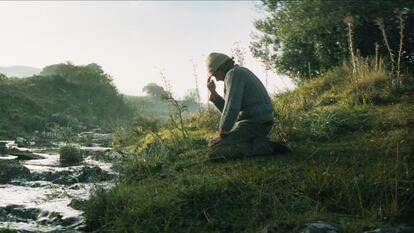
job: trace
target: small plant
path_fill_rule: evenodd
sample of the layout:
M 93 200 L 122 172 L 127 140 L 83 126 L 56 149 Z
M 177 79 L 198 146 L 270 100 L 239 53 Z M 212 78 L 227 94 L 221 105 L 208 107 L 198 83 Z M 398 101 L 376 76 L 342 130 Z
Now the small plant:
M 66 145 L 66 146 L 61 147 L 59 152 L 60 156 L 60 161 L 61 165 L 66 166 L 78 165 L 79 164 L 83 161 L 83 158 L 80 152 L 79 148 L 75 147 L 77 146 L 70 145 Z
M 400 72 L 401 60 L 403 49 L 404 30 L 405 25 L 404 24 L 404 19 L 402 13 L 400 12 L 397 17 L 399 19 L 399 23 L 400 33 L 399 31 L 400 37 L 400 41 L 398 53 L 397 64 L 397 76 L 398 88 L 399 86 L 401 81 L 400 78 Z
M 93 135 L 91 134 L 86 134 L 81 136 L 79 141 L 84 145 L 87 146 L 92 146 L 93 144 Z
M 199 76 L 197 71 L 197 67 L 196 63 L 192 60 L 193 75 L 195 82 L 196 99 L 198 106 L 200 112 L 201 110 L 201 100 L 199 86 L 199 80 L 198 76 Z
M 391 72 L 393 73 L 395 70 L 395 60 L 394 58 L 395 56 L 390 46 L 387 34 L 386 35 L 385 25 L 383 19 L 379 18 L 374 21 L 377 25 L 382 33 L 384 41 L 384 43 L 386 46 L 389 53 L 390 58 L 391 62 Z
M 170 110 L 169 108 L 170 116 L 170 121 L 173 127 L 180 130 L 181 133 L 183 138 L 188 138 L 188 132 L 184 124 L 184 112 L 187 111 L 187 106 L 184 105 L 177 100 L 173 95 L 171 90 L 171 86 L 164 73 L 161 70 L 160 74 L 165 86 L 165 91 L 163 96 L 162 99 L 169 102 L 170 104 Z
M 353 41 L 353 20 L 352 16 L 349 16 L 345 18 L 344 21 L 346 23 L 348 32 L 348 36 L 349 48 L 351 55 L 351 59 L 353 71 L 353 74 L 357 73 L 356 72 L 356 58 L 354 46 Z

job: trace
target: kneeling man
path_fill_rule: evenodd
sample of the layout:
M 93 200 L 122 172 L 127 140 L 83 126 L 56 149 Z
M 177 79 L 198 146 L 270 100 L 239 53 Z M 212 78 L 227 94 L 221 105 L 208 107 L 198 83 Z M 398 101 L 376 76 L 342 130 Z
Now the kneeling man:
M 219 128 L 220 132 L 218 137 L 209 142 L 209 157 L 212 159 L 218 159 L 222 158 L 226 159 L 235 158 L 252 155 L 260 155 L 280 153 L 288 151 L 287 147 L 281 144 L 269 141 L 267 137 L 272 127 L 273 121 L 273 108 L 271 100 L 262 82 L 248 69 L 235 64 L 234 60 L 225 54 L 219 53 L 210 53 L 207 60 L 209 76 L 207 86 L 210 92 L 209 99 L 221 112 L 221 118 Z M 217 81 L 224 81 L 224 98 L 217 93 L 215 83 L 211 78 L 213 75 Z

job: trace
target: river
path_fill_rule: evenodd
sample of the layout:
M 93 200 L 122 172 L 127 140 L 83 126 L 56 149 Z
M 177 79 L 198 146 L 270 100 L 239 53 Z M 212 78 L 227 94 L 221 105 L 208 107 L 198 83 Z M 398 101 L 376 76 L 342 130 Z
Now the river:
M 114 183 L 115 172 L 111 169 L 112 165 L 110 162 L 99 161 L 93 156 L 86 157 L 82 165 L 65 167 L 60 166 L 59 161 L 58 147 L 52 148 L 21 148 L 17 147 L 14 141 L 1 141 L 6 143 L 8 148 L 15 148 L 22 151 L 30 151 L 42 157 L 41 159 L 35 159 L 20 161 L 24 166 L 30 170 L 30 174 L 27 178 L 14 179 L 5 184 L 0 184 L 0 228 L 6 228 L 15 229 L 19 232 L 82 232 L 81 230 L 84 225 L 84 221 L 81 210 L 73 208 L 76 204 L 88 198 L 92 190 L 99 187 L 107 188 L 112 186 Z M 81 150 L 95 152 L 110 153 L 111 148 L 96 145 L 92 147 L 81 147 Z M 0 159 L 5 160 L 12 160 L 17 158 L 14 156 L 2 155 Z

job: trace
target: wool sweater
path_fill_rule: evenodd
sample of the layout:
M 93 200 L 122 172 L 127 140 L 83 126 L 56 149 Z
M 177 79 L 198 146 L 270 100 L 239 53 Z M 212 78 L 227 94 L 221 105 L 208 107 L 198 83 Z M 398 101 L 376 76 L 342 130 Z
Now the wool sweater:
M 262 83 L 249 69 L 236 65 L 227 72 L 224 81 L 224 88 L 225 92 L 224 99 L 217 94 L 213 94 L 210 99 L 213 103 L 221 112 L 220 124 L 219 128 L 221 132 L 226 133 L 232 129 L 236 122 L 241 123 L 265 123 L 273 121 L 273 108 L 272 103 L 266 89 Z

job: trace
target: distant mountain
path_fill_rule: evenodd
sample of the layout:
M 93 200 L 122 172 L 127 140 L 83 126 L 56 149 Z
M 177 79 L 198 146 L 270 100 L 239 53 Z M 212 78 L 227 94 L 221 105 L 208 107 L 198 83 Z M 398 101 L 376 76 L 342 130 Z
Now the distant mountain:
M 40 69 L 32 67 L 26 66 L 6 66 L 4 67 L 0 66 L 0 73 L 1 73 L 9 77 L 29 77 L 40 73 L 41 71 Z
M 21 78 L 12 78 L 0 80 L 0 139 L 5 138 L 12 138 L 18 136 L 23 136 L 32 135 L 36 132 L 51 131 L 61 128 L 69 128 L 77 132 L 94 128 L 110 128 L 120 122 L 127 120 L 132 115 L 132 111 L 125 104 L 123 97 L 112 83 L 110 76 L 105 73 L 99 65 L 93 64 L 82 66 L 76 66 L 69 64 L 48 65 L 57 73 L 45 76 Z M 59 74 L 64 74 L 64 77 Z

